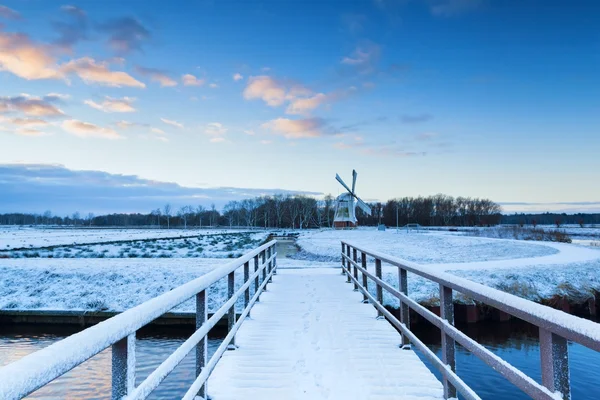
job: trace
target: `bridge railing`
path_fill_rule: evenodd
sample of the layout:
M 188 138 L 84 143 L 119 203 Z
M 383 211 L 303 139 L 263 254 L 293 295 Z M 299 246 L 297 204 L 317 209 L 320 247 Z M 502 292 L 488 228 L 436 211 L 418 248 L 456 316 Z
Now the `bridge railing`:
M 457 391 L 466 399 L 481 399 L 456 373 L 455 345 L 458 343 L 532 398 L 545 400 L 570 399 L 570 385 L 568 351 L 568 340 L 600 352 L 600 325 L 498 290 L 446 273 L 342 241 L 342 271 L 354 285 L 355 290 L 363 292 L 364 299 L 375 306 L 380 316 L 387 318 L 402 334 L 402 347 L 407 348 L 413 345 L 441 372 L 445 398 L 457 397 Z M 464 294 L 476 301 L 486 304 L 539 327 L 542 380 L 541 384 L 484 347 L 454 327 L 453 291 Z M 408 297 L 408 271 L 439 284 L 440 317 Z M 438 328 L 441 333 L 441 359 L 410 331 L 409 313 L 410 308 Z M 400 319 L 396 317 L 383 306 L 383 289 L 400 301 Z M 398 288 L 393 287 L 382 278 L 382 263 L 398 269 Z M 375 258 L 374 273 L 368 269 L 367 257 Z M 375 296 L 369 292 L 369 280 L 375 283 Z
M 196 349 L 196 379 L 183 398 L 188 400 L 197 397 L 206 398 L 206 382 L 224 352 L 235 345 L 235 334 L 276 272 L 276 262 L 275 241 L 270 241 L 235 260 L 183 285 L 98 324 L 66 338 L 0 369 L 0 399 L 5 400 L 19 399 L 39 389 L 107 348 L 112 346 L 112 399 L 145 399 L 192 350 Z M 196 331 L 144 380 L 136 388 L 135 381 L 135 353 L 136 331 L 186 301 L 195 297 L 196 303 Z M 208 288 L 225 277 L 228 283 L 227 301 L 207 319 Z M 207 334 L 225 314 L 228 320 L 228 334 L 209 361 L 207 355 Z M 235 291 L 235 272 L 243 267 L 243 284 Z M 243 296 L 244 309 L 236 322 L 235 303 Z

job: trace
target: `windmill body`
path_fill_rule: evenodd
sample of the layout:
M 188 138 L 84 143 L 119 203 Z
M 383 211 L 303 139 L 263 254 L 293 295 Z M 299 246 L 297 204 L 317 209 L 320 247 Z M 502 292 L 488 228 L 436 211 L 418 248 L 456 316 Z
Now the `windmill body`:
M 371 208 L 359 198 L 355 193 L 357 173 L 353 170 L 352 190 L 348 187 L 338 174 L 336 174 L 336 180 L 345 188 L 347 192 L 340 194 L 336 199 L 336 203 L 334 221 L 334 228 L 338 229 L 351 228 L 357 227 L 357 220 L 355 211 L 357 206 L 361 208 L 366 214 L 371 215 Z

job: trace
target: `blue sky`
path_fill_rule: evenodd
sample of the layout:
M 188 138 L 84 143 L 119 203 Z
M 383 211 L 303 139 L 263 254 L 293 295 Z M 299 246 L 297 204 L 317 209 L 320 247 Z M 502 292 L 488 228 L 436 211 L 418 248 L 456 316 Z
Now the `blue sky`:
M 173 182 L 184 188 L 244 188 L 266 193 L 283 190 L 339 194 L 341 188 L 334 179 L 336 171 L 348 179 L 353 168 L 359 172 L 357 191 L 366 200 L 444 193 L 452 195 L 487 197 L 506 204 L 505 210 L 556 209 L 588 209 L 599 209 L 600 127 L 600 4 L 596 1 L 427 0 L 299 1 L 91 2 L 17 1 L 0 3 L 0 162 L 32 172 L 23 165 L 60 165 L 71 171 L 85 170 L 139 177 L 139 181 Z M 1 206 L 13 212 L 16 196 Z M 0 178 L 5 188 L 14 187 L 14 180 Z M 72 173 L 84 182 L 88 173 Z M 118 178 L 110 184 L 124 185 Z

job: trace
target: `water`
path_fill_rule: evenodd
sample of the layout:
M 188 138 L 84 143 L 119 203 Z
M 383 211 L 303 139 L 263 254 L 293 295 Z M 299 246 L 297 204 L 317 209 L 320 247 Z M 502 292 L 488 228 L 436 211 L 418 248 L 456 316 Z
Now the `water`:
M 42 399 L 46 400 L 67 399 L 111 399 L 111 350 L 107 349 L 74 369 L 45 387 L 31 394 L 27 399 Z M 52 325 L 30 325 L 23 327 L 0 327 L 0 367 L 43 348 L 77 331 L 67 327 Z M 138 384 L 145 378 L 180 345 L 192 334 L 190 330 L 172 329 L 166 330 L 161 328 L 160 333 L 141 333 L 136 343 L 136 380 Z M 195 351 L 192 351 L 148 398 L 152 399 L 181 398 L 195 379 Z M 208 344 L 209 358 L 215 352 L 222 339 L 209 339 Z
M 488 322 L 459 326 L 461 330 L 516 367 L 539 382 L 541 377 L 539 346 L 536 328 L 524 322 L 511 321 L 507 322 Z M 111 356 L 109 348 L 59 379 L 28 397 L 32 399 L 58 399 L 66 398 L 89 399 L 109 399 L 111 390 Z M 0 326 L 0 366 L 5 365 L 76 332 L 72 329 L 53 325 Z M 527 396 L 474 356 L 457 346 L 457 367 L 459 376 L 484 399 L 507 400 L 527 399 Z M 138 337 L 136 353 L 137 361 L 137 381 L 139 382 L 148 375 L 191 334 L 190 329 L 177 330 L 161 328 L 161 331 L 142 332 Z M 569 344 L 572 390 L 572 400 L 600 399 L 600 354 L 577 344 Z M 192 351 L 152 395 L 151 399 L 180 398 L 194 380 L 195 360 Z M 413 327 L 416 334 L 440 356 L 440 330 L 426 324 Z M 221 339 L 209 339 L 209 357 L 221 343 Z
M 519 320 L 512 320 L 508 322 L 482 322 L 474 324 L 457 325 L 460 330 L 541 384 L 540 350 L 537 327 Z M 458 375 L 479 395 L 484 399 L 507 400 L 530 399 L 519 389 L 510 383 L 498 373 L 460 346 L 457 346 L 456 361 Z M 569 343 L 569 359 L 572 393 L 572 400 L 600 399 L 600 369 L 596 366 L 600 365 L 600 353 L 577 344 Z M 441 358 L 441 336 L 438 329 L 428 324 L 424 323 L 412 328 L 419 338 L 426 344 Z M 436 375 L 441 380 L 441 375 L 417 352 L 421 358 Z

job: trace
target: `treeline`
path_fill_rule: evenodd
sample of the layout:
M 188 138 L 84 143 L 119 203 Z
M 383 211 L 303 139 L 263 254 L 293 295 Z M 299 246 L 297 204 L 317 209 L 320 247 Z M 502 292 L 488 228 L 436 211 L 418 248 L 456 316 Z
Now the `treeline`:
M 318 200 L 312 197 L 297 195 L 275 195 L 228 202 L 220 212 L 213 204 L 210 208 L 189 205 L 175 209 L 169 203 L 146 214 L 139 213 L 129 214 L 113 214 L 97 216 L 91 213 L 81 215 L 78 211 L 69 216 L 54 216 L 50 210 L 41 214 L 0 214 L 0 225 L 42 225 L 108 227 L 117 226 L 162 228 L 215 227 L 252 227 L 298 229 L 332 227 L 335 210 L 335 198 L 329 194 Z M 374 226 L 381 224 L 392 226 L 417 223 L 423 226 L 486 226 L 499 224 L 501 220 L 501 206 L 488 199 L 453 197 L 441 194 L 427 197 L 408 197 L 393 199 L 385 203 L 370 203 L 372 215 L 368 216 L 357 207 L 356 212 L 360 226 Z
M 591 225 L 600 224 L 600 213 L 579 213 L 575 214 L 557 213 L 548 213 L 536 214 L 517 213 L 510 215 L 503 215 L 501 221 L 502 224 L 521 225 L 556 225 L 558 226 L 566 224 Z

